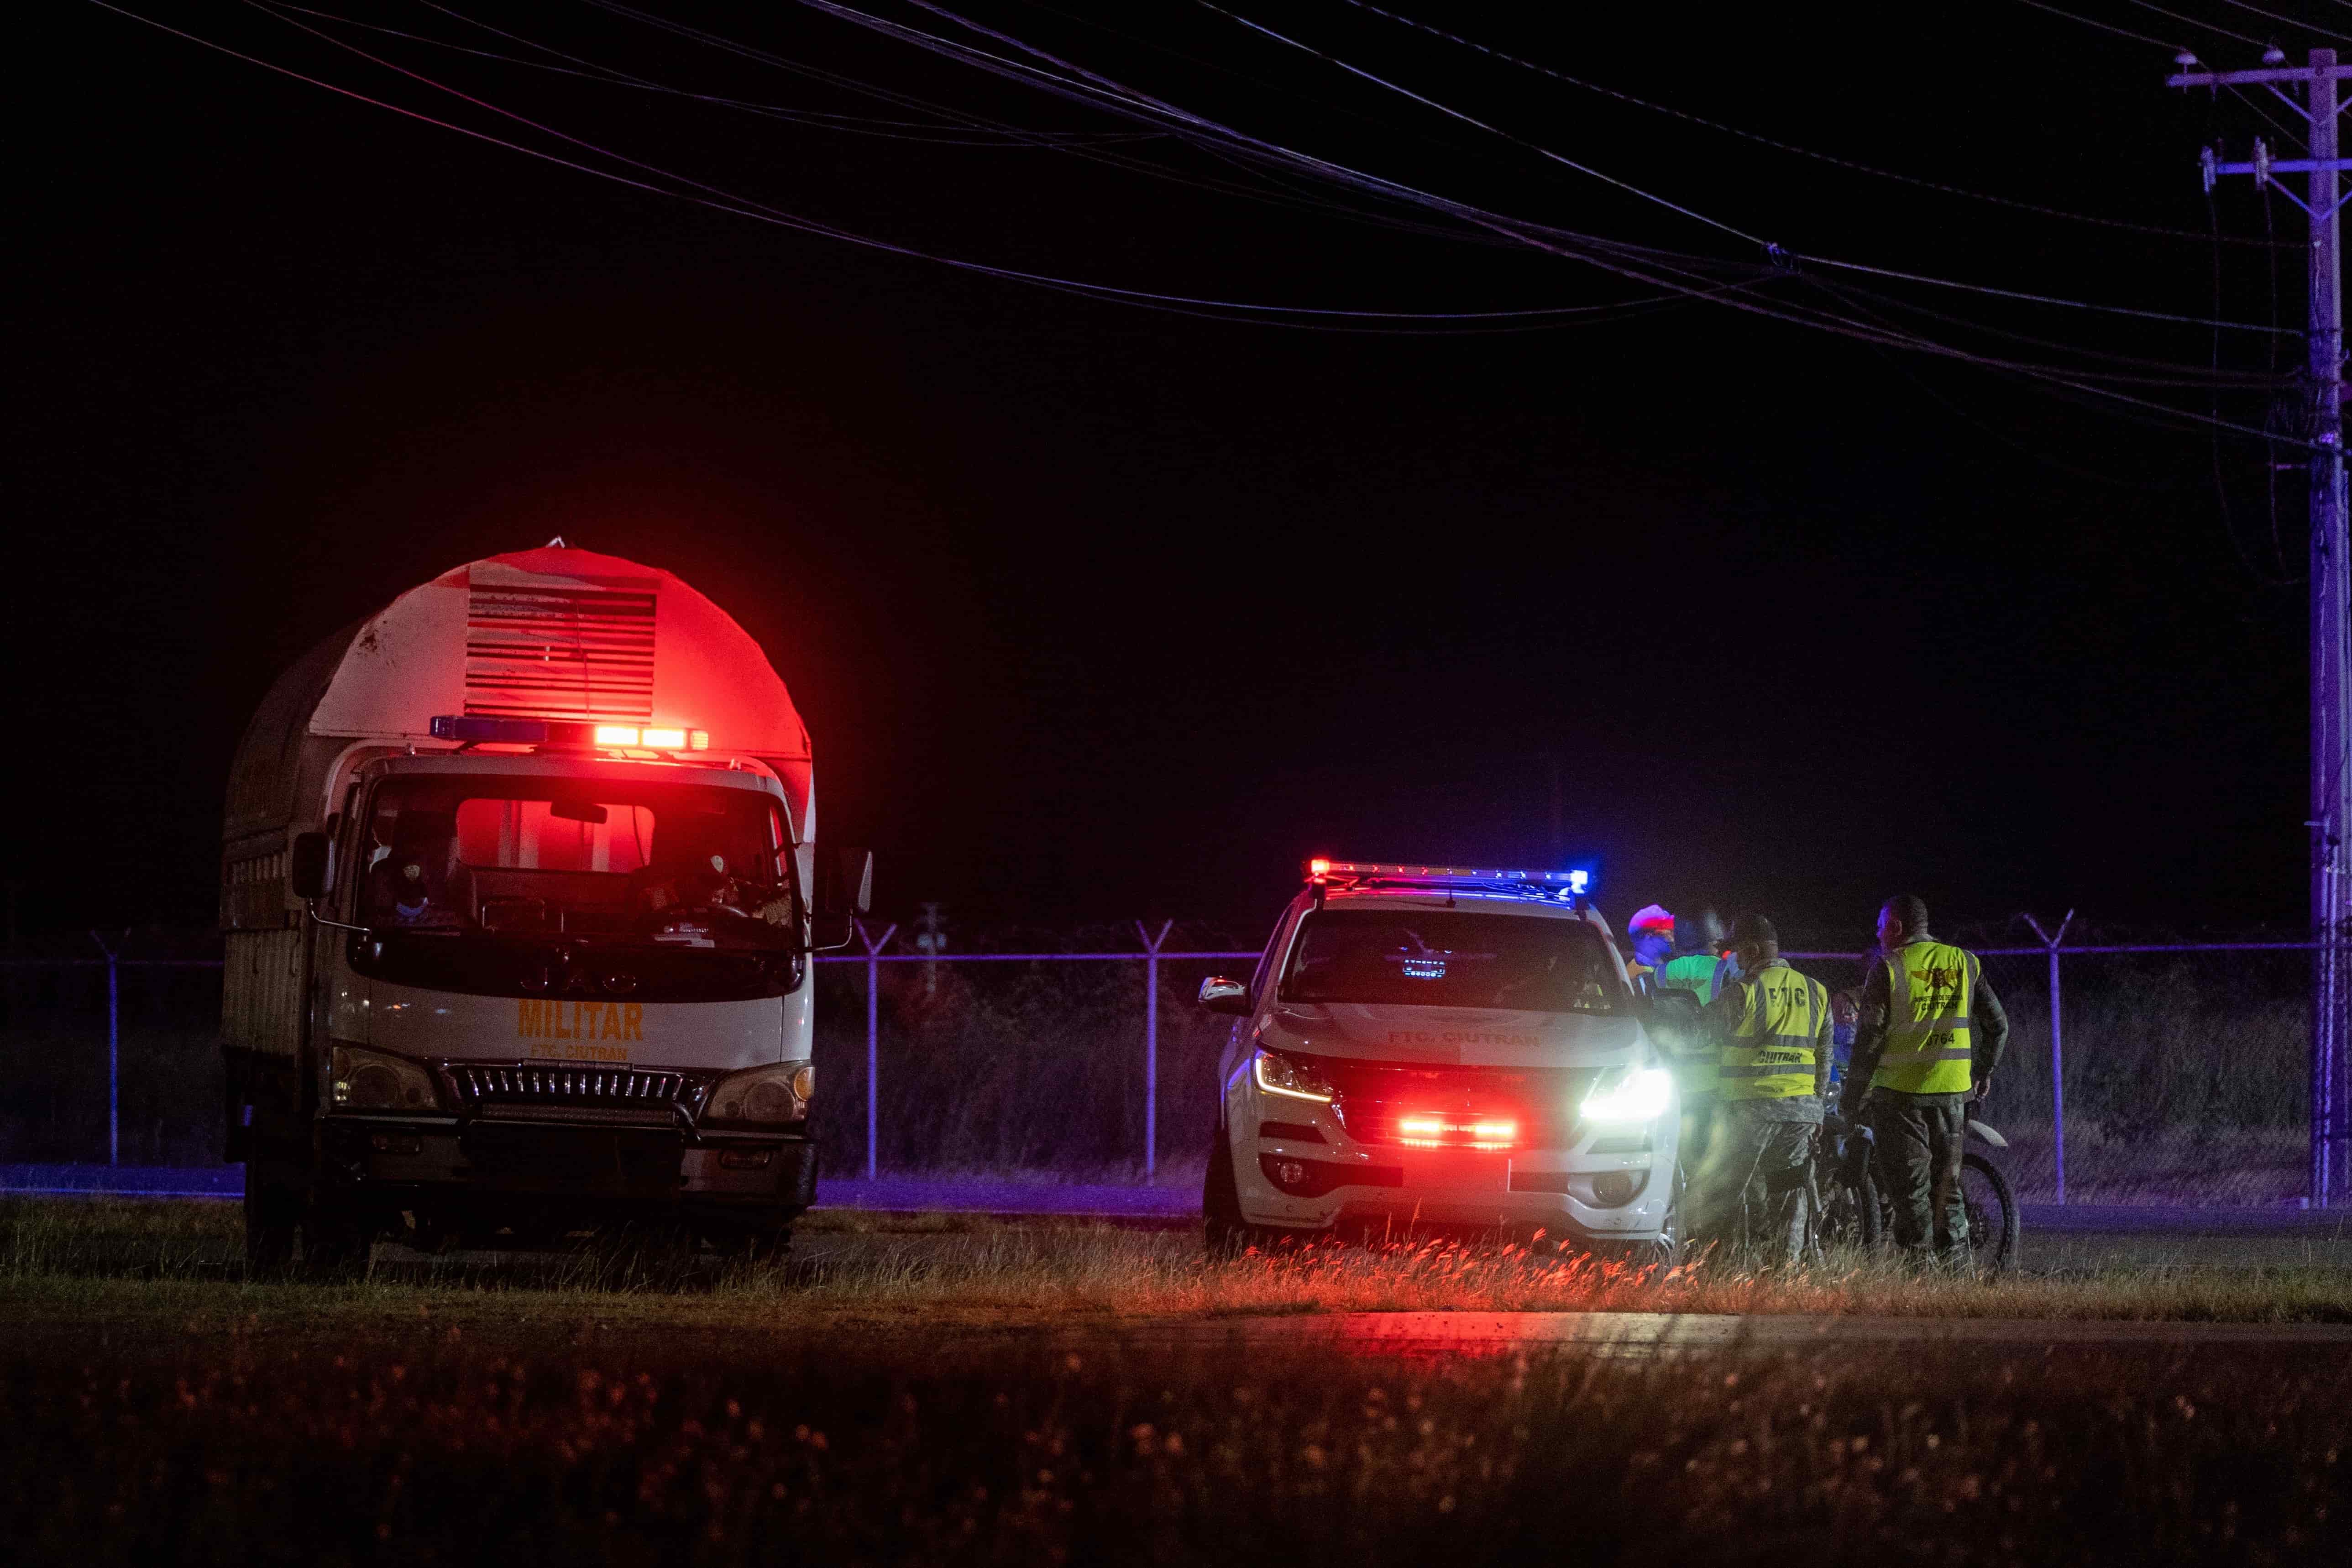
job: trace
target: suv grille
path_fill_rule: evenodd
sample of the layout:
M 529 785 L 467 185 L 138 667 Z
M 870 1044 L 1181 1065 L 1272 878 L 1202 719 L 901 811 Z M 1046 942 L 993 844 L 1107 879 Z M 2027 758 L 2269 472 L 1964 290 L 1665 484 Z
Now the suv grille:
M 463 1110 L 500 1119 L 669 1123 L 675 1111 L 698 1112 L 709 1086 L 706 1079 L 680 1071 L 532 1064 L 449 1063 L 444 1067 Z
M 1408 1115 L 1436 1115 L 1453 1120 L 1484 1117 L 1507 1117 L 1517 1124 L 1517 1148 L 1564 1148 L 1575 1139 L 1578 1106 L 1600 1074 L 1598 1069 L 1428 1066 L 1314 1058 L 1315 1063 L 1337 1089 L 1334 1108 L 1351 1139 L 1367 1143 L 1398 1143 L 1401 1119 Z

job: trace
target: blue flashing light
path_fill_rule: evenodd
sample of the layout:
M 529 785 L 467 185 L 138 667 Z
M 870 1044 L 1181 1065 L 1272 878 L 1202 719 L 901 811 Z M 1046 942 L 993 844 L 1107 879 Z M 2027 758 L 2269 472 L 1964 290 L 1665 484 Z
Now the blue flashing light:
M 1567 874 L 1567 882 L 1570 892 L 1580 896 L 1588 891 L 1591 874 L 1589 870 L 1582 868 L 1572 868 Z
M 591 739 L 591 726 L 586 723 L 542 719 L 471 715 L 435 715 L 430 720 L 429 732 L 434 739 L 470 743 L 587 745 Z
M 468 742 L 544 743 L 548 738 L 548 725 L 545 721 L 467 715 L 436 715 L 430 720 L 430 733 L 434 738 Z

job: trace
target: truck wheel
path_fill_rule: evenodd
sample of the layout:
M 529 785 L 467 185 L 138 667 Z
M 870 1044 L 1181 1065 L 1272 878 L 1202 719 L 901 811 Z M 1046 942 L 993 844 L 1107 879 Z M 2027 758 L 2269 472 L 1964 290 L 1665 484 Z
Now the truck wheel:
M 339 1278 L 363 1270 L 372 1255 L 373 1229 L 346 1204 L 320 1194 L 303 1210 L 299 1223 L 305 1272 L 321 1279 Z
M 245 1166 L 243 1211 L 245 1259 L 248 1278 L 283 1273 L 292 1263 L 300 1207 L 294 1195 L 282 1185 L 270 1182 L 262 1169 L 259 1149 L 249 1149 Z

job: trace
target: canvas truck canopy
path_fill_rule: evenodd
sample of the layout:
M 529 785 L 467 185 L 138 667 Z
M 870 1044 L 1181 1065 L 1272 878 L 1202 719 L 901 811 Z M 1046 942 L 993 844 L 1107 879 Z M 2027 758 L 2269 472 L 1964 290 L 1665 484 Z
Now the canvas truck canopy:
M 806 843 L 814 829 L 808 734 L 785 687 L 756 642 L 725 612 L 671 572 L 616 557 L 556 544 L 466 563 L 402 595 L 382 611 L 323 641 L 278 679 L 248 726 L 232 767 L 225 833 L 233 858 L 324 816 L 325 773 L 338 754 L 366 741 L 427 751 L 448 749 L 432 731 L 436 716 L 533 719 L 677 729 L 707 733 L 709 755 L 757 758 L 783 779 L 798 837 Z

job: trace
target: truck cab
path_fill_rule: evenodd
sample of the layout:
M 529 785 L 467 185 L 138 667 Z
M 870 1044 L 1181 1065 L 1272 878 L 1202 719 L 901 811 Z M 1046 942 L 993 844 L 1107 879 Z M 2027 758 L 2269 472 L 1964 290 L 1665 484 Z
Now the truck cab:
M 411 593 L 287 673 L 250 727 L 233 778 L 224 877 L 229 1155 L 246 1161 L 247 1251 L 254 1265 L 348 1262 L 386 1233 L 429 1248 L 471 1239 L 507 1247 L 632 1224 L 683 1227 L 720 1244 L 779 1247 L 814 1194 L 812 960 L 864 906 L 871 858 L 854 852 L 819 890 L 807 736 L 765 657 L 718 607 L 667 573 L 613 558 L 556 547 L 472 563 Z
M 1254 1240 L 1340 1231 L 1394 1237 L 1430 1226 L 1533 1235 L 1643 1260 L 1669 1257 L 1681 1237 L 1677 1094 L 1603 921 L 1586 897 L 1587 874 L 1318 860 L 1277 923 L 1254 976 L 1204 981 L 1202 1004 L 1237 1020 L 1220 1065 L 1218 1116 L 1202 1198 L 1210 1250 L 1228 1253 Z

